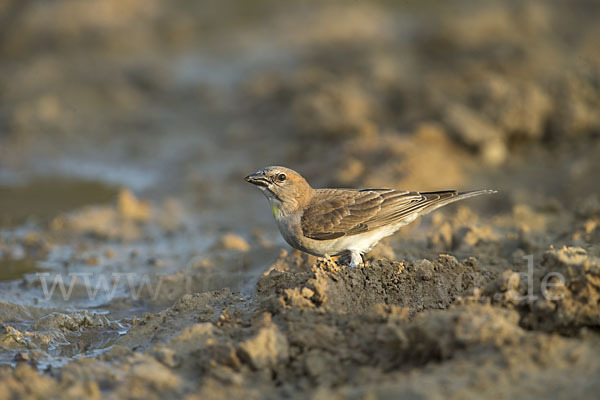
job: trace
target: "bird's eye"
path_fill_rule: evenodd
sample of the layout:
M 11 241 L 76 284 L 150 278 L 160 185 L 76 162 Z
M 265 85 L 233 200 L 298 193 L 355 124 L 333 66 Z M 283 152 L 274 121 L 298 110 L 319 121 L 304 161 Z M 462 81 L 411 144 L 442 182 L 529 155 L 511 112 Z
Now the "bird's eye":
M 286 174 L 282 173 L 281 172 L 278 176 L 278 180 L 281 182 L 285 181 L 287 177 Z

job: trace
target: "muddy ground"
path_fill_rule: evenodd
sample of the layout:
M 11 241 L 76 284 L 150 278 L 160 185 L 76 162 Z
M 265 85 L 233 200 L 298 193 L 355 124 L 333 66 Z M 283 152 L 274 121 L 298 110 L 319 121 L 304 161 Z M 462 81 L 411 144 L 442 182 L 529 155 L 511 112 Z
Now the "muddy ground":
M 506 1 L 406 2 L 211 2 L 135 0 L 44 1 L 14 0 L 0 6 L 0 398 L 449 398 L 595 398 L 600 388 L 600 58 L 600 4 L 594 1 Z M 414 190 L 495 188 L 500 193 L 451 205 L 402 229 L 368 254 L 363 268 L 350 269 L 330 259 L 317 259 L 290 249 L 279 236 L 264 197 L 241 177 L 273 163 L 293 167 L 317 187 L 389 187 Z

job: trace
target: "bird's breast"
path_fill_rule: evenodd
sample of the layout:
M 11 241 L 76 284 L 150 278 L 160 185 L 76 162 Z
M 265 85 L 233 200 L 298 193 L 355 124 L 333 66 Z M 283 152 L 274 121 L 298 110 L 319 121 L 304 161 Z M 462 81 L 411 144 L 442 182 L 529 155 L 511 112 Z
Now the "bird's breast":
M 300 224 L 300 214 L 286 215 L 282 214 L 284 213 L 279 212 L 276 220 L 279 230 L 285 241 L 293 247 L 302 250 L 301 240 L 302 234 Z M 275 216 L 275 210 L 274 213 Z

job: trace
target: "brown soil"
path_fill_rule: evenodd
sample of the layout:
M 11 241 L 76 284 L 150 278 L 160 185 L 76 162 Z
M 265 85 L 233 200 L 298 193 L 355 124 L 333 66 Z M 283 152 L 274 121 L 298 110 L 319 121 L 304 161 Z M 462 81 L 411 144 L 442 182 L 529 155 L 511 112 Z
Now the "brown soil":
M 595 398 L 600 390 L 600 139 L 600 32 L 596 19 L 600 9 L 594 2 L 473 2 L 402 5 L 380 2 L 354 4 L 257 1 L 250 4 L 103 0 L 42 2 L 13 0 L 0 6 L 0 10 L 0 108 L 0 398 L 458 398 Z M 259 168 L 280 163 L 302 172 L 314 186 L 387 187 L 415 190 L 496 188 L 500 193 L 451 205 L 402 229 L 368 254 L 364 266 L 353 270 L 331 259 L 318 259 L 287 248 L 276 229 L 264 198 L 241 178 Z M 44 296 L 56 276 L 65 280 L 50 296 Z

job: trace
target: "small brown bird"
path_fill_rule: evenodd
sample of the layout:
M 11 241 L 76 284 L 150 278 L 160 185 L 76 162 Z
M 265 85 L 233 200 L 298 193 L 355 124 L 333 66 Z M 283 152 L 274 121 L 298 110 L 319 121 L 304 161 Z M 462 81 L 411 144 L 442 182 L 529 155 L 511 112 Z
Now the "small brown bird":
M 269 166 L 245 177 L 246 181 L 259 187 L 267 197 L 279 229 L 285 240 L 294 248 L 318 256 L 326 256 L 350 255 L 350 267 L 357 267 L 362 261 L 362 255 L 374 248 L 381 239 L 393 234 L 401 227 L 410 223 L 420 216 L 452 202 L 483 194 L 497 193 L 493 190 L 484 190 L 464 192 L 453 190 L 430 192 L 414 192 L 385 189 L 313 189 L 300 174 L 288 168 L 277 166 Z

